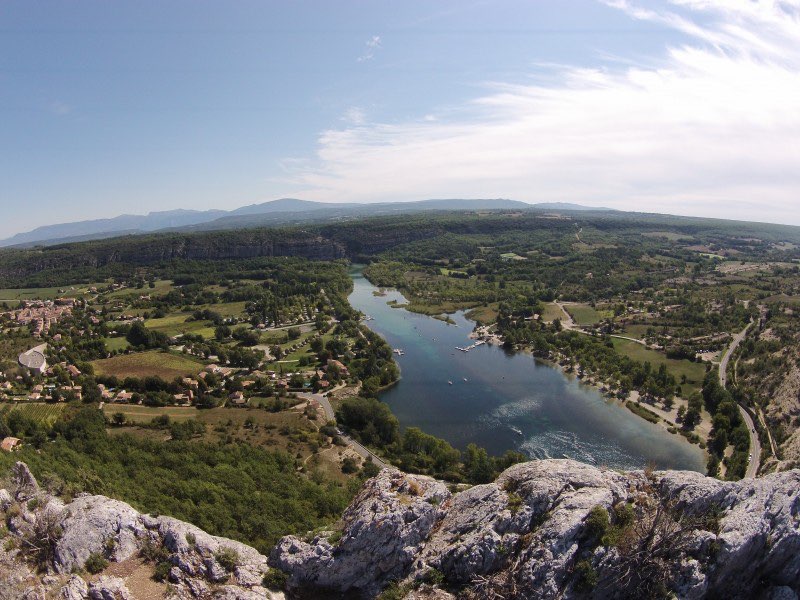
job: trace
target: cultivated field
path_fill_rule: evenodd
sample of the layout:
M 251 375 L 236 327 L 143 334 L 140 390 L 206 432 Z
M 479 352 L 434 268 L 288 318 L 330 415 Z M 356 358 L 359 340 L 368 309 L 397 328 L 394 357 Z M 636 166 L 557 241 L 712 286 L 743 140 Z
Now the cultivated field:
M 148 376 L 156 376 L 168 381 L 180 376 L 196 375 L 203 367 L 202 363 L 192 358 L 168 352 L 153 351 L 140 353 L 121 355 L 107 359 L 98 360 L 91 363 L 97 375 L 115 376 L 119 378 L 132 377 L 142 378 Z
M 68 405 L 64 403 L 55 403 L 51 404 L 47 403 L 21 402 L 23 403 L 0 403 L 0 414 L 6 417 L 12 412 L 18 412 L 24 416 L 37 422 L 49 427 L 54 423 Z

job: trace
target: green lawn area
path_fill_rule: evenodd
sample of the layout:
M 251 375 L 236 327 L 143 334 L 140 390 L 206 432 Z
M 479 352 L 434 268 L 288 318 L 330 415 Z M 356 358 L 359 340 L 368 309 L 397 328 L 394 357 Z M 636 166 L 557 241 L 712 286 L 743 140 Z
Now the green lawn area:
M 222 303 L 210 305 L 204 305 L 198 308 L 203 309 L 208 309 L 217 313 L 224 317 L 240 317 L 245 315 L 245 310 L 246 302 L 242 301 L 238 302 Z
M 149 319 L 145 322 L 146 327 L 155 331 L 159 331 L 169 336 L 175 336 L 188 333 L 202 336 L 207 339 L 214 337 L 214 328 L 209 321 L 186 321 L 192 316 L 188 313 L 180 312 L 167 315 L 166 317 Z
M 185 421 L 191 419 L 196 418 L 201 411 L 193 407 L 152 407 L 136 405 L 122 404 L 105 404 L 103 408 L 104 414 L 110 418 L 116 413 L 121 413 L 125 415 L 128 422 L 137 423 L 149 423 L 154 418 L 163 415 L 168 415 L 172 421 Z
M 486 306 L 479 306 L 466 312 L 466 317 L 482 324 L 490 324 L 496 321 L 498 314 L 499 303 L 491 303 Z
M 614 348 L 620 353 L 634 360 L 642 362 L 649 361 L 654 368 L 659 368 L 661 364 L 665 364 L 668 370 L 675 378 L 679 385 L 683 374 L 687 379 L 687 383 L 682 385 L 683 396 L 687 397 L 702 387 L 702 382 L 705 375 L 705 364 L 685 360 L 668 359 L 665 354 L 645 347 L 640 344 L 627 340 L 616 338 L 611 338 Z
M 124 350 L 130 347 L 130 345 L 127 340 L 123 337 L 113 337 L 111 338 L 107 337 L 103 339 L 103 340 L 107 349 L 111 352 L 115 351 Z
M 178 377 L 196 375 L 203 367 L 203 363 L 194 358 L 170 352 L 151 351 L 139 353 L 121 355 L 91 362 L 96 374 L 101 375 L 115 376 L 121 379 L 129 376 L 140 378 L 148 376 L 156 376 L 168 381 Z
M 604 310 L 598 310 L 586 304 L 572 304 L 564 306 L 569 313 L 577 325 L 584 326 L 593 325 L 605 318 L 611 317 L 613 312 Z
M 646 334 L 647 330 L 654 326 L 643 324 L 629 324 L 624 326 L 621 334 L 629 337 L 633 337 L 638 339 L 642 339 Z
M 543 305 L 543 312 L 541 318 L 546 322 L 551 322 L 557 319 L 564 320 L 564 315 L 560 308 L 554 303 L 547 303 Z

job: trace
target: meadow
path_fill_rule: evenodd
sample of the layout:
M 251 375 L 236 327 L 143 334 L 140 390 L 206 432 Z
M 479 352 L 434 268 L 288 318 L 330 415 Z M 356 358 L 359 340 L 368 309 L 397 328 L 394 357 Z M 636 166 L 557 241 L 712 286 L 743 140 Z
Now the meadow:
M 193 358 L 169 352 L 150 351 L 138 353 L 121 355 L 106 359 L 96 360 L 91 363 L 97 375 L 115 376 L 121 379 L 128 377 L 143 378 L 149 376 L 157 376 L 168 382 L 177 377 L 196 375 L 203 367 L 203 363 Z
M 686 383 L 681 384 L 683 397 L 687 397 L 696 391 L 700 390 L 706 371 L 704 364 L 685 360 L 677 360 L 668 358 L 663 353 L 647 348 L 642 345 L 632 341 L 618 338 L 611 338 L 613 344 L 616 351 L 634 360 L 641 362 L 647 361 L 657 370 L 661 364 L 666 365 L 667 369 L 676 379 L 680 383 L 683 376 L 686 376 Z

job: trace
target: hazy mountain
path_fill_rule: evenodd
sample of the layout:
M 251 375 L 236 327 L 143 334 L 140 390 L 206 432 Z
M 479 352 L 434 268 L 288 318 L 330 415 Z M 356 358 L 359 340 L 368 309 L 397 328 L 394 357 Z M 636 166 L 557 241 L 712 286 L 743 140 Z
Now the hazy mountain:
M 539 203 L 531 205 L 538 209 L 549 210 L 583 211 L 609 211 L 614 209 L 602 207 L 592 207 L 573 203 L 555 202 L 548 202 L 544 203 Z
M 118 217 L 44 226 L 0 241 L 0 246 L 22 246 L 47 245 L 166 230 L 207 231 L 262 226 L 272 226 L 331 221 L 381 215 L 411 213 L 428 210 L 609 210 L 567 203 L 550 203 L 532 204 L 506 199 L 436 199 L 406 202 L 362 203 L 327 203 L 288 198 L 284 198 L 246 206 L 231 211 L 219 210 L 198 211 L 190 210 L 178 210 L 150 213 L 146 215 L 122 215 Z
M 17 234 L 5 240 L 0 240 L 0 246 L 25 245 L 63 239 L 93 239 L 133 233 L 150 232 L 167 228 L 182 227 L 212 220 L 224 215 L 227 211 L 215 210 L 204 211 L 182 210 L 171 210 L 173 211 L 153 212 L 146 215 L 122 215 L 118 217 L 44 226 L 35 229 L 29 232 Z

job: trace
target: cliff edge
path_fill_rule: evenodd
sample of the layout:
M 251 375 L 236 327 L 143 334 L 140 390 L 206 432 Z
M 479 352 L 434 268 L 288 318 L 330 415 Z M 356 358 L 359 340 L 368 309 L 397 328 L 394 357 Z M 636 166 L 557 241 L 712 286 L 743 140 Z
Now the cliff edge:
M 800 471 L 796 470 L 738 482 L 723 482 L 691 472 L 619 472 L 565 460 L 542 460 L 515 465 L 502 473 L 496 482 L 455 491 L 442 482 L 389 469 L 367 481 L 336 527 L 304 537 L 285 536 L 267 558 L 245 544 L 211 535 L 190 524 L 167 517 L 141 514 L 123 501 L 85 494 L 67 503 L 42 491 L 25 464 L 17 462 L 10 485 L 0 491 L 0 506 L 7 529 L 0 533 L 0 600 L 154 600 L 158 598 L 238 600 L 284 599 L 283 586 L 288 598 L 440 599 L 649 598 L 797 600 L 800 589 Z
M 283 538 L 270 555 L 271 564 L 290 574 L 288 585 L 298 595 L 314 598 L 329 593 L 350 598 L 373 598 L 388 587 L 391 598 L 687 598 L 797 599 L 800 581 L 800 470 L 737 482 L 723 482 L 692 472 L 615 472 L 567 460 L 544 460 L 515 465 L 501 474 L 497 481 L 453 494 L 439 481 L 386 469 L 367 484 L 344 514 L 341 530 L 319 535 L 309 542 L 291 536 Z

